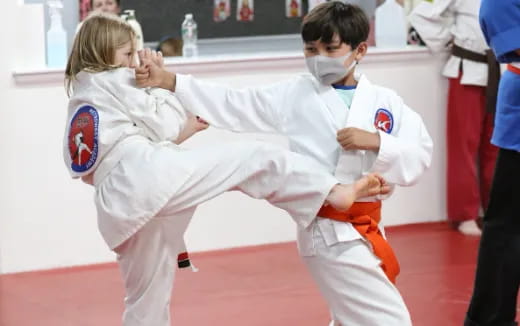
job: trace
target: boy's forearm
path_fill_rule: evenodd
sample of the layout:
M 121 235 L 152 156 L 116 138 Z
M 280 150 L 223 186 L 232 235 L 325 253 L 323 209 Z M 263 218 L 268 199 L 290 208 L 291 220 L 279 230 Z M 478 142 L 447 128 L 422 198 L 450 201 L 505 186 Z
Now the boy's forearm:
M 176 84 L 176 74 L 165 70 L 163 70 L 162 75 L 161 81 L 159 87 L 175 92 Z
M 370 145 L 370 150 L 374 151 L 377 154 L 379 151 L 381 144 L 381 140 L 379 132 L 376 131 L 373 135 L 372 140 L 371 147 Z

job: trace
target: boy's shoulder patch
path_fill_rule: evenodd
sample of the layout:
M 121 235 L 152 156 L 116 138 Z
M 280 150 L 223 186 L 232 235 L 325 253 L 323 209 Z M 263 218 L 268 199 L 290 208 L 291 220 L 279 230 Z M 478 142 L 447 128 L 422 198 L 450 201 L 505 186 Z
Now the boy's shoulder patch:
M 82 105 L 76 112 L 71 120 L 68 137 L 68 147 L 71 160 L 71 169 L 76 172 L 83 172 L 87 171 L 95 164 L 98 154 L 98 138 L 99 116 L 97 111 L 93 106 L 87 105 Z
M 384 108 L 380 108 L 376 111 L 374 119 L 374 124 L 375 128 L 389 134 L 392 132 L 394 125 L 394 119 L 392 114 L 389 109 Z

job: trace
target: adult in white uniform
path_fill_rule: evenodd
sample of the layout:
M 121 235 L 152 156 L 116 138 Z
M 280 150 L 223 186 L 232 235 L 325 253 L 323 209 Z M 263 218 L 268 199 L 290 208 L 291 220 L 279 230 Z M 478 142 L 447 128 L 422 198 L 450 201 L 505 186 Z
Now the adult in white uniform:
M 477 224 L 480 209 L 485 210 L 489 200 L 490 191 L 498 150 L 490 141 L 493 129 L 498 80 L 500 76 L 499 67 L 493 54 L 486 43 L 479 25 L 478 17 L 481 0 L 436 0 L 432 3 L 424 1 L 416 7 L 409 17 L 411 24 L 425 43 L 432 51 L 437 52 L 451 48 L 451 54 L 443 70 L 443 75 L 449 79 L 449 87 L 447 115 L 447 216 L 452 225 L 465 235 L 480 235 L 481 232 Z
M 64 159 L 71 176 L 91 181 L 94 186 L 99 229 L 109 248 L 116 251 L 126 290 L 124 326 L 166 326 L 170 324 L 169 307 L 177 254 L 183 249 L 183 236 L 195 207 L 225 191 L 239 190 L 255 198 L 264 198 L 274 205 L 288 211 L 295 220 L 304 227 L 308 226 L 324 201 L 345 210 L 358 197 L 381 192 L 382 179 L 369 175 L 351 187 L 337 185 L 338 181 L 313 160 L 267 144 L 249 142 L 214 146 L 210 149 L 184 150 L 173 143 L 179 138 L 186 117 L 183 109 L 174 97 L 159 90 L 146 91 L 135 87 L 134 70 L 126 67 L 133 67 L 135 34 L 131 27 L 119 18 L 99 13 L 87 19 L 76 37 L 66 70 L 68 84 L 72 91 L 69 103 L 64 142 Z M 81 127 L 83 142 L 93 150 L 80 159 L 73 156 L 77 149 L 73 138 Z
M 410 185 L 416 182 L 431 162 L 432 141 L 419 115 L 410 109 L 394 91 L 371 84 L 364 75 L 355 80 L 353 65 L 363 57 L 367 50 L 368 20 L 359 7 L 338 2 L 328 2 L 315 8 L 304 20 L 302 35 L 306 45 L 305 54 L 309 68 L 314 76 L 306 74 L 270 86 L 237 90 L 197 80 L 190 76 L 170 73 L 151 64 L 148 69 L 136 69 L 136 77 L 139 86 L 159 86 L 173 91 L 188 110 L 203 117 L 212 125 L 240 132 L 256 132 L 277 133 L 287 136 L 292 151 L 314 158 L 343 182 L 351 182 L 369 171 L 379 171 L 391 184 Z M 398 291 L 380 267 L 381 262 L 374 254 L 370 246 L 352 224 L 315 217 L 309 225 L 298 224 L 298 239 L 299 251 L 327 301 L 336 322 L 344 326 L 403 326 L 411 324 L 409 313 Z M 347 95 L 338 92 L 331 84 L 354 88 L 352 103 L 347 105 Z M 373 196 L 362 201 L 378 201 Z

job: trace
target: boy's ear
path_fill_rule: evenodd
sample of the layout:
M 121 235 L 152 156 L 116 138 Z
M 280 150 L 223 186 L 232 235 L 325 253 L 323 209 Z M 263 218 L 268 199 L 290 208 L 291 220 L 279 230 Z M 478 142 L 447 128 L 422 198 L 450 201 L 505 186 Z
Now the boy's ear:
M 356 60 L 359 61 L 366 55 L 368 47 L 368 43 L 366 42 L 361 42 L 356 49 Z

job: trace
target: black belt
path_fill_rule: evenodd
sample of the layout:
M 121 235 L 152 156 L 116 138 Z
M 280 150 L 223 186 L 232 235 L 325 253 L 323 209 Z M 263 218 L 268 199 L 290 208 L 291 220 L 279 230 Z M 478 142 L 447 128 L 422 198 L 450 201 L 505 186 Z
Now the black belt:
M 498 91 L 498 87 L 501 74 L 500 71 L 500 66 L 492 50 L 487 50 L 485 54 L 475 52 L 465 49 L 454 44 L 452 48 L 452 55 L 464 59 L 476 62 L 485 63 L 488 65 L 488 78 L 486 90 L 486 110 L 491 113 L 494 113 L 496 109 L 496 102 Z

